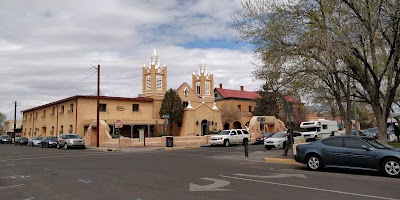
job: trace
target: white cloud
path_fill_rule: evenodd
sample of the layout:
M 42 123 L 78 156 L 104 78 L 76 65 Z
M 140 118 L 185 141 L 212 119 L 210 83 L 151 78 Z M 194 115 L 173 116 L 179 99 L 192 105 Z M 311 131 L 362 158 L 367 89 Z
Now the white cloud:
M 149 65 L 149 57 L 155 46 L 162 62 L 168 66 L 168 88 L 176 88 L 185 81 L 191 84 L 191 74 L 198 71 L 198 65 L 203 57 L 208 66 L 208 71 L 214 73 L 216 87 L 222 82 L 225 88 L 237 89 L 243 84 L 247 90 L 257 90 L 261 83 L 252 79 L 251 74 L 253 70 L 251 52 L 247 49 L 231 49 L 235 44 L 236 33 L 230 26 L 232 13 L 242 9 L 239 1 L 224 0 L 214 1 L 210 0 L 194 1 L 135 1 L 125 0 L 103 1 L 80 1 L 76 0 L 64 1 L 41 0 L 37 1 L 11 0 L 0 1 L 0 23 L 2 27 L 0 34 L 0 79 L 1 89 L 0 108 L 6 107 L 14 101 L 18 101 L 18 110 L 26 109 L 73 95 L 95 95 L 97 78 L 94 70 L 90 70 L 88 66 L 101 64 L 101 89 L 103 95 L 134 97 L 141 93 L 141 69 L 144 64 Z M 195 47 L 198 42 L 215 41 L 213 40 L 232 41 L 221 46 L 215 45 L 208 47 Z

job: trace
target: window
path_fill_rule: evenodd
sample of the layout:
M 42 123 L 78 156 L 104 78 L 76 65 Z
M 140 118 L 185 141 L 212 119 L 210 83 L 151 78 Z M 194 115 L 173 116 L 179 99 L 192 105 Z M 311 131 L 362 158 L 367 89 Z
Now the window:
M 200 82 L 197 82 L 196 85 L 196 94 L 199 95 L 201 94 L 201 89 Z
M 241 105 L 238 105 L 238 108 L 240 112 L 241 110 Z
M 99 107 L 99 112 L 106 112 L 106 104 L 100 104 Z
M 183 108 L 186 108 L 188 106 L 188 102 L 186 101 L 184 101 L 183 104 Z
M 60 130 L 59 133 L 62 134 L 63 132 L 63 126 L 60 126 Z
M 52 126 L 51 130 L 50 134 L 51 133 L 52 136 L 54 133 L 54 126 Z
M 64 106 L 61 106 L 61 109 L 60 114 L 64 114 Z
M 132 104 L 132 111 L 134 112 L 138 112 L 139 110 L 139 104 Z
M 326 125 L 322 125 L 322 129 L 328 129 L 328 126 Z
M 162 76 L 157 76 L 156 79 L 156 90 L 158 91 L 162 91 Z
M 74 112 L 74 104 L 70 104 L 70 112 Z
M 355 138 L 345 138 L 344 143 L 346 148 L 361 149 L 362 149 L 362 146 L 368 146 L 365 143 Z
M 205 95 L 210 95 L 210 82 L 206 82 L 205 85 Z
M 242 130 L 243 133 L 248 135 L 250 133 L 246 130 Z
M 72 133 L 73 131 L 73 125 L 70 125 L 70 130 L 69 128 L 68 133 Z
M 187 88 L 185 88 L 183 92 L 184 94 L 184 96 L 188 96 L 189 92 Z
M 54 117 L 55 113 L 55 106 L 54 108 L 53 106 L 51 115 L 53 115 Z
M 252 112 L 252 106 L 249 106 L 249 112 Z
M 237 135 L 236 131 L 234 129 L 232 132 L 231 130 L 231 135 Z
M 328 139 L 322 140 L 322 143 L 329 146 L 341 147 L 342 145 L 342 138 L 332 138 Z
M 150 91 L 151 89 L 151 78 L 152 77 L 148 76 L 146 78 L 146 91 Z
M 238 135 L 242 135 L 242 131 L 238 130 L 237 131 Z

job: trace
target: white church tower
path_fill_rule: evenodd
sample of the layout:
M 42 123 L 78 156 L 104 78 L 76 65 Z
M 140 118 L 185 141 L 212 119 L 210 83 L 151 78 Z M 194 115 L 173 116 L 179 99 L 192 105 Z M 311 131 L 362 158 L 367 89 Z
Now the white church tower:
M 150 64 L 149 66 L 143 65 L 142 74 L 142 96 L 149 97 L 164 96 L 164 95 L 167 90 L 167 66 L 160 67 L 160 63 L 159 56 L 157 53 L 155 48 L 154 47 L 152 55 L 150 55 Z

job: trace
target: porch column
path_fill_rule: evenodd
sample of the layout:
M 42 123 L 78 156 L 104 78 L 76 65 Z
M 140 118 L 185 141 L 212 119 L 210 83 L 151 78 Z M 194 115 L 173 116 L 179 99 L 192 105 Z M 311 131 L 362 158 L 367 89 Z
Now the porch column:
M 150 126 L 152 125 L 147 125 L 148 129 L 148 137 L 150 137 Z
M 131 140 L 133 137 L 133 129 L 134 125 L 130 125 L 131 129 Z

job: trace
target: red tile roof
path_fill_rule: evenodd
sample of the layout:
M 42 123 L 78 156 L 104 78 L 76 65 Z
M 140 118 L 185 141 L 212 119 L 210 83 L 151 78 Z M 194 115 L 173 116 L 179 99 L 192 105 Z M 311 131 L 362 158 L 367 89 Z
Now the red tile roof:
M 261 97 L 260 96 L 257 92 L 244 91 L 238 90 L 224 89 L 220 88 L 216 88 L 217 92 L 224 98 L 231 98 L 248 99 L 253 100 Z

